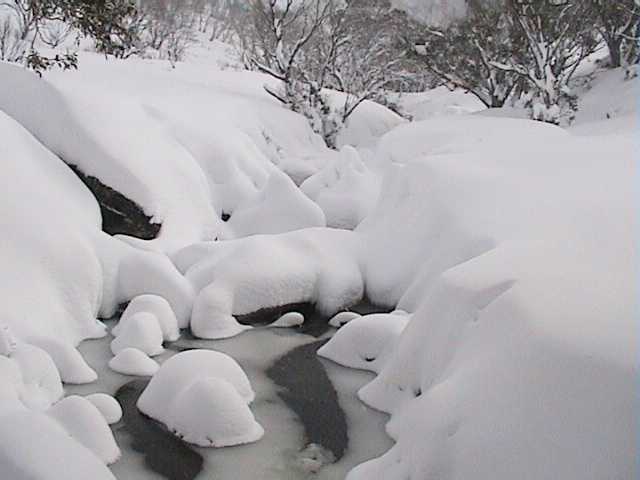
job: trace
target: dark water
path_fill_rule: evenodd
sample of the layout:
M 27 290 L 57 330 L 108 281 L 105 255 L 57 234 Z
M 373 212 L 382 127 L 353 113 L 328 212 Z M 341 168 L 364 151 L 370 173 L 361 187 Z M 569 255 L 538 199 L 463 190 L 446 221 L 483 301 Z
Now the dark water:
M 329 340 L 323 340 L 297 347 L 276 361 L 267 371 L 267 375 L 277 385 L 283 389 L 278 394 L 291 410 L 295 412 L 304 427 L 306 439 L 306 444 L 314 444 L 319 445 L 333 454 L 333 460 L 338 461 L 343 457 L 349 442 L 345 415 L 339 403 L 337 393 L 317 355 L 317 350 Z
M 140 379 L 127 383 L 118 390 L 115 397 L 122 406 L 124 427 L 132 438 L 132 449 L 144 455 L 145 463 L 149 469 L 170 480 L 193 480 L 203 469 L 203 458 L 185 442 L 176 437 L 163 426 L 152 419 L 142 414 L 135 404 L 150 380 Z

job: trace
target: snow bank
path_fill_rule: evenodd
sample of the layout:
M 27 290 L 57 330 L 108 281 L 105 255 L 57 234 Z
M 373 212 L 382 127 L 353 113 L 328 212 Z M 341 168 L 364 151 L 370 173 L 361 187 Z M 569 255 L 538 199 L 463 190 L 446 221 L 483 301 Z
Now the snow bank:
M 256 441 L 265 433 L 257 423 L 248 407 L 255 397 L 247 376 L 235 360 L 225 354 L 209 350 L 192 350 L 177 354 L 165 362 L 154 376 L 138 400 L 137 407 L 145 414 L 165 424 L 173 431 L 187 441 L 202 446 L 227 446 Z
M 100 393 L 97 393 L 86 396 L 86 399 L 90 402 L 97 408 L 108 424 L 113 424 L 119 422 L 121 419 L 123 414 L 121 406 L 115 398 L 109 395 Z
M 370 296 L 415 313 L 373 381 L 358 393 L 367 404 L 393 414 L 387 430 L 397 443 L 388 453 L 353 470 L 348 479 L 440 478 L 445 479 L 635 478 L 638 474 L 636 463 L 636 379 L 638 371 L 635 286 L 637 281 L 634 140 L 632 134 L 589 138 L 572 137 L 559 129 L 523 121 L 480 117 L 420 123 L 397 129 L 382 140 L 382 155 L 398 163 L 392 167 L 376 211 L 356 230 L 363 237 L 365 281 Z M 357 357 L 357 341 L 350 355 Z
M 482 111 L 486 109 L 485 105 L 473 95 L 463 90 L 457 89 L 453 91 L 444 86 L 442 86 L 419 93 L 406 93 L 399 97 L 398 101 L 403 111 L 410 115 L 413 121 L 421 121 L 436 117 L 441 117 L 455 115 L 464 115 Z
M 320 312 L 331 315 L 360 301 L 363 295 L 364 287 L 358 261 L 358 238 L 349 231 L 316 228 L 298 231 L 276 236 L 257 236 L 234 241 L 195 245 L 180 252 L 173 258 L 176 264 L 186 275 L 198 293 L 194 304 L 191 326 L 194 335 L 203 338 L 222 338 L 235 335 L 248 328 L 239 324 L 233 316 L 253 313 L 262 309 L 300 303 L 314 303 Z

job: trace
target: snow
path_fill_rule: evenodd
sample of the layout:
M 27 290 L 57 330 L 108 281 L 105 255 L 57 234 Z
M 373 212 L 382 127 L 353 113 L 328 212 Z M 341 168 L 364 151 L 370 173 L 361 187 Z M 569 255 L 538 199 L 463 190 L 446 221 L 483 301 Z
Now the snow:
M 410 319 L 408 315 L 394 314 L 373 314 L 353 318 L 341 328 L 331 340 L 318 351 L 318 355 L 348 367 L 372 371 L 378 373 L 387 361 L 393 350 L 397 341 Z
M 163 423 L 186 441 L 203 446 L 227 446 L 256 441 L 265 433 L 256 422 L 247 406 L 256 398 L 247 376 L 235 360 L 223 353 L 207 350 L 190 350 L 176 355 L 164 362 L 138 400 L 137 405 L 141 412 Z M 210 412 L 203 417 L 202 412 Z
M 213 339 L 234 336 L 248 328 L 238 323 L 233 316 L 252 313 L 267 308 L 299 303 L 314 303 L 320 312 L 329 316 L 357 303 L 362 299 L 364 287 L 357 255 L 358 240 L 350 231 L 314 228 L 297 231 L 275 236 L 256 236 L 236 241 L 195 245 L 177 253 L 174 260 L 198 292 L 194 305 L 191 323 L 192 332 L 198 337 Z
M 82 384 L 94 382 L 97 378 L 97 374 L 86 362 L 78 351 L 70 345 L 57 339 L 31 336 L 26 339 L 28 343 L 43 350 L 50 356 L 58 371 L 62 381 L 67 384 Z
M 152 376 L 158 371 L 159 367 L 158 363 L 152 359 L 144 352 L 135 348 L 124 348 L 108 362 L 109 367 L 114 371 L 125 375 L 140 376 Z
M 233 385 L 223 379 L 214 377 L 208 377 L 197 380 L 176 395 L 165 420 L 168 428 L 185 441 L 205 447 L 223 447 L 255 442 L 264 436 L 264 430 L 256 421 L 248 406 Z M 204 416 L 201 412 L 207 412 Z
M 50 409 L 47 414 L 54 419 L 67 431 L 70 436 L 90 450 L 106 464 L 114 463 L 120 456 L 120 451 L 116 444 L 111 431 L 108 426 L 106 421 L 101 412 L 94 404 L 87 399 L 79 396 L 72 395 L 64 398 Z
M 180 335 L 176 316 L 167 300 L 157 295 L 141 295 L 134 298 L 128 305 L 122 315 L 118 324 L 113 328 L 111 332 L 114 336 L 118 336 L 120 332 L 128 321 L 138 313 L 151 313 L 156 319 L 161 329 L 164 341 L 172 342 L 177 340 Z
M 86 396 L 85 398 L 97 408 L 108 424 L 114 424 L 120 421 L 123 414 L 121 406 L 115 398 L 109 395 L 102 393 L 97 393 Z
M 397 99 L 403 111 L 410 115 L 413 121 L 419 121 L 426 120 L 430 118 L 457 115 L 464 115 L 484 111 L 486 108 L 484 104 L 472 94 L 460 89 L 451 90 L 445 86 L 441 86 L 433 89 L 418 93 L 404 93 Z
M 326 223 L 325 215 L 318 205 L 306 197 L 287 175 L 275 170 L 270 176 L 262 191 L 237 207 L 227 224 L 234 237 L 238 238 L 258 234 L 274 234 L 314 227 L 324 227 Z
M 288 328 L 297 327 L 303 325 L 305 320 L 304 315 L 298 312 L 288 312 L 282 316 L 274 322 L 269 325 L 270 327 L 281 328 Z
M 20 398 L 25 405 L 32 409 L 45 410 L 60 399 L 63 395 L 63 388 L 59 373 L 51 357 L 43 350 L 28 344 L 19 344 L 9 357 L 17 366 L 21 374 L 22 387 L 20 393 Z
M 306 180 L 299 188 L 322 209 L 327 220 L 327 226 L 334 228 L 353 229 L 371 212 L 375 205 L 379 194 L 380 180 L 364 163 L 356 149 L 350 146 L 346 146 L 341 150 L 340 154 L 317 173 Z
M 340 312 L 330 319 L 329 324 L 335 328 L 339 328 L 355 319 L 360 317 L 361 315 L 355 312 L 344 311 L 346 312 Z
M 150 356 L 155 356 L 163 353 L 163 333 L 157 318 L 155 315 L 145 312 L 140 312 L 130 316 L 111 343 L 111 349 L 114 355 L 115 355 L 128 348 L 135 348 Z

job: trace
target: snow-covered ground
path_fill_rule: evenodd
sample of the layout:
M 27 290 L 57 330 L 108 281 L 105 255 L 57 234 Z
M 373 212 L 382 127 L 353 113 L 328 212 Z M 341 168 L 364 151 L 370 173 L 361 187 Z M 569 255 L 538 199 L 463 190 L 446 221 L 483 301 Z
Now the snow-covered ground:
M 322 469 L 317 478 L 381 479 L 637 479 L 638 330 L 637 117 L 638 79 L 625 80 L 622 71 L 595 71 L 590 86 L 580 88 L 580 112 L 569 130 L 509 117 L 511 112 L 486 112 L 467 94 L 439 89 L 402 98 L 415 121 L 408 123 L 382 107 L 365 103 L 340 138 L 341 152 L 330 151 L 301 117 L 281 107 L 261 88 L 268 78 L 249 72 L 219 69 L 226 57 L 219 49 L 201 50 L 172 70 L 167 63 L 145 60 L 112 61 L 84 52 L 79 72 L 51 72 L 42 79 L 15 66 L 0 62 L 0 176 L 5 180 L 0 205 L 2 279 L 0 285 L 0 475 L 13 480 L 152 478 L 117 427 L 118 410 L 109 396 L 82 397 L 95 392 L 114 394 L 127 380 L 122 374 L 156 375 L 140 408 L 195 444 L 256 443 L 204 452 L 204 467 L 239 479 L 238 465 L 244 465 L 245 478 L 284 478 L 299 452 L 301 432 L 264 372 L 282 354 L 313 339 L 284 329 L 252 329 L 237 322 L 237 317 L 265 309 L 312 302 L 328 318 L 357 304 L 363 297 L 398 312 L 352 318 L 320 352 L 322 356 L 369 374 L 325 363 L 350 424 L 351 446 L 343 460 Z M 159 238 L 150 242 L 103 234 L 98 204 L 64 161 L 132 199 L 162 227 Z M 176 340 L 178 327 L 190 327 L 195 335 L 220 341 L 180 340 L 187 347 L 215 348 L 229 355 L 181 362 L 162 343 Z M 97 318 L 110 318 L 121 304 L 133 300 L 112 336 Z M 231 422 L 191 415 L 197 406 L 202 410 L 226 409 Z M 394 446 L 381 433 L 382 417 L 360 403 L 390 414 L 386 430 Z M 197 369 L 207 362 L 207 376 Z

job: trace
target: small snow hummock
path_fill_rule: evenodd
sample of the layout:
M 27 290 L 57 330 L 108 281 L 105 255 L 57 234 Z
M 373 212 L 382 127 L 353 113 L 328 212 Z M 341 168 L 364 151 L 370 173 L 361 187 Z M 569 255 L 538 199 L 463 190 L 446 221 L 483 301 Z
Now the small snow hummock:
M 269 325 L 270 327 L 279 328 L 291 328 L 300 326 L 304 324 L 305 319 L 304 315 L 298 312 L 288 312 L 282 316 L 274 322 Z
M 158 363 L 152 359 L 145 353 L 135 348 L 126 348 L 118 352 L 116 356 L 109 361 L 108 366 L 114 371 L 125 375 L 138 376 L 152 376 L 158 371 L 159 367 Z
M 177 354 L 165 362 L 154 376 L 138 400 L 137 405 L 141 412 L 163 423 L 178 435 L 187 441 L 202 446 L 228 446 L 257 441 L 264 433 L 262 427 L 257 423 L 248 407 L 255 397 L 247 376 L 235 360 L 223 353 L 207 350 L 192 350 Z
M 339 328 L 353 320 L 362 316 L 356 312 L 345 311 L 337 314 L 329 320 L 329 325 L 335 328 Z
M 222 447 L 257 442 L 264 434 L 264 430 L 256 421 L 250 409 L 233 385 L 221 378 L 207 377 L 197 380 L 178 394 L 172 403 L 165 423 L 175 434 L 187 442 L 204 447 Z
M 331 340 L 317 351 L 319 355 L 349 367 L 378 372 L 388 358 L 393 347 L 408 323 L 411 317 L 405 314 L 392 314 L 373 314 L 354 318 L 341 328 Z
M 135 297 L 129 304 L 123 313 L 119 322 L 113 329 L 111 333 L 117 337 L 127 321 L 137 314 L 143 312 L 147 312 L 153 314 L 157 319 L 162 331 L 164 341 L 173 342 L 179 338 L 179 333 L 178 322 L 176 316 L 167 300 L 160 296 L 147 294 Z
M 22 402 L 29 408 L 37 410 L 44 410 L 48 408 L 63 396 L 63 388 L 59 373 L 51 357 L 43 350 L 37 347 L 27 344 L 21 343 L 15 349 L 10 358 L 16 363 L 20 370 L 22 375 L 22 380 L 24 384 L 21 390 L 20 395 Z
M 27 342 L 47 352 L 58 369 L 61 379 L 64 383 L 80 385 L 94 382 L 98 378 L 97 374 L 86 362 L 78 350 L 69 344 L 53 338 L 41 337 L 28 337 Z
M 114 355 L 116 355 L 126 348 L 135 348 L 150 356 L 154 356 L 163 353 L 163 333 L 157 318 L 154 314 L 146 312 L 140 312 L 128 318 L 116 337 L 111 343 L 111 349 Z
M 85 398 L 73 395 L 61 400 L 48 410 L 47 414 L 54 419 L 67 431 L 70 436 L 89 449 L 106 464 L 112 464 L 120 458 L 120 451 L 110 430 L 101 412 L 92 402 Z
M 86 396 L 85 398 L 95 406 L 100 412 L 108 424 L 115 424 L 121 420 L 123 413 L 122 409 L 118 401 L 110 395 L 99 393 Z

